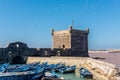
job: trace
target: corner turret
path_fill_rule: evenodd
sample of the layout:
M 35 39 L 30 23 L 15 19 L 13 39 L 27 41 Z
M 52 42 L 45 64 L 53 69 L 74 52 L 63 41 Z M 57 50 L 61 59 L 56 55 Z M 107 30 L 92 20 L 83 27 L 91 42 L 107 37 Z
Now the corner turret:
M 69 31 L 71 34 L 72 30 L 72 25 L 69 25 Z
M 89 34 L 89 28 L 86 28 L 87 34 Z
M 55 34 L 54 33 L 54 29 L 51 29 L 51 35 Z

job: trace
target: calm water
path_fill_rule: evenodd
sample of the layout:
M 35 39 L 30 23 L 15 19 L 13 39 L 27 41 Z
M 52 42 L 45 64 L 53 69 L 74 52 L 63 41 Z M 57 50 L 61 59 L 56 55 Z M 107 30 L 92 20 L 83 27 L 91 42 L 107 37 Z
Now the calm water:
M 64 79 L 69 80 L 94 80 L 89 78 L 84 78 L 80 77 L 79 70 L 80 69 L 76 69 L 75 73 L 64 74 L 58 73 L 57 74 L 62 77 L 64 77 Z

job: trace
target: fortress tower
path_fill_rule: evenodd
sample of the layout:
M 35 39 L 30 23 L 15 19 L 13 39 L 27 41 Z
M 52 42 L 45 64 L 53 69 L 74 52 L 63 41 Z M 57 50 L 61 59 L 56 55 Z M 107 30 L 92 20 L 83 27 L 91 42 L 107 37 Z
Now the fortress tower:
M 9 43 L 9 45 L 5 48 L 0 48 L 0 63 L 4 63 L 7 62 L 16 64 L 20 63 L 18 64 L 25 63 L 26 61 L 28 56 L 35 56 L 39 57 L 38 56 L 42 57 L 57 56 L 67 56 L 82 57 L 86 57 L 90 56 L 88 54 L 88 39 L 89 29 L 84 30 L 80 30 L 74 29 L 70 25 L 68 30 L 56 31 L 55 32 L 53 28 L 52 30 L 52 49 L 50 48 L 30 48 L 26 45 L 28 44 L 23 43 L 18 41 L 18 42 Z
M 83 30 L 81 30 L 73 29 L 72 26 L 71 27 L 70 25 L 68 30 L 56 31 L 55 32 L 53 28 L 52 30 L 52 47 L 53 49 L 57 48 L 64 49 L 71 49 L 72 51 L 72 52 L 76 53 L 80 53 L 78 54 L 83 53 L 88 53 L 88 39 L 89 29 Z

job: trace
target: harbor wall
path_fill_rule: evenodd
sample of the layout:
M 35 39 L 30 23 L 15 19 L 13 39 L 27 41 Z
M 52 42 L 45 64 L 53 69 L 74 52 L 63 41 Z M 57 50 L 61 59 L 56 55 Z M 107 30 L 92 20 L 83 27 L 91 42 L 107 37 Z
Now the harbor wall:
M 115 66 L 115 65 L 105 62 L 89 58 L 85 57 L 28 57 L 27 63 L 39 62 L 39 60 L 42 64 L 42 62 L 46 62 L 46 60 L 49 64 L 61 62 L 66 64 L 67 65 L 76 65 L 76 66 L 78 69 L 78 71 L 80 67 L 82 67 L 86 68 L 93 74 L 93 78 L 96 80 L 119 80 L 119 76 L 117 76 L 118 72 L 118 70 Z

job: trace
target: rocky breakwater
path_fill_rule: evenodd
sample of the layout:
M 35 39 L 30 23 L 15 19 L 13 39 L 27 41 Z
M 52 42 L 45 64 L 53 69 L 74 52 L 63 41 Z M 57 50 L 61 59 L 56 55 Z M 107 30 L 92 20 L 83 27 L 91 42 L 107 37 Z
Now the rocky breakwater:
M 88 57 L 85 63 L 83 63 L 83 67 L 87 68 L 93 75 L 94 79 L 97 80 L 120 80 L 120 77 L 118 75 L 118 68 L 116 68 L 116 66 L 112 64 L 105 62 L 93 59 L 89 58 Z

